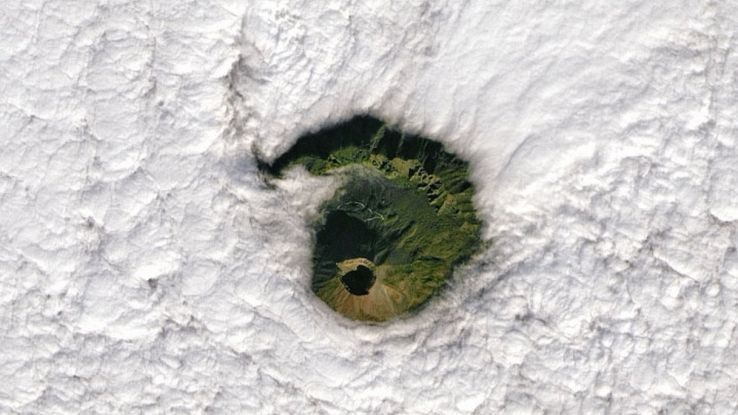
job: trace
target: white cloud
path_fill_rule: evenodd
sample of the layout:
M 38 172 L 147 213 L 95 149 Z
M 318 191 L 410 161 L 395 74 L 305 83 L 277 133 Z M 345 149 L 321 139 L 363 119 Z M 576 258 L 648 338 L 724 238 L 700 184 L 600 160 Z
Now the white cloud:
M 735 192 L 736 166 L 736 7 L 728 3 L 578 2 L 421 2 L 284 0 L 271 2 L 65 2 L 48 0 L 0 5 L 0 123 L 4 126 L 0 154 L 0 343 L 0 376 L 11 388 L 0 392 L 0 413 L 138 412 L 305 413 L 603 412 L 735 412 L 738 378 L 735 331 L 738 315 Z M 476 262 L 458 271 L 452 288 L 416 316 L 376 327 L 342 320 L 309 291 L 310 235 L 304 222 L 328 189 L 297 175 L 270 190 L 258 176 L 252 148 L 271 158 L 288 149 L 302 132 L 365 110 L 437 139 L 470 162 L 490 246 Z

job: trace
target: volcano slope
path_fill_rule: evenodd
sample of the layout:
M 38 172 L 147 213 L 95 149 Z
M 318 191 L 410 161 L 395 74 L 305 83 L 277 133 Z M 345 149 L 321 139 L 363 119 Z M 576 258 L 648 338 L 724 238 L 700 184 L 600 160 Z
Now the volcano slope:
M 468 180 L 468 164 L 445 150 L 440 143 L 415 135 L 407 135 L 375 118 L 362 116 L 301 138 L 288 152 L 263 169 L 276 176 L 291 166 L 301 165 L 314 175 L 340 175 L 344 183 L 321 208 L 319 217 L 312 225 L 315 229 L 312 290 L 333 309 L 351 319 L 380 322 L 419 308 L 443 287 L 457 265 L 469 259 L 480 246 L 480 223 L 472 202 L 474 187 Z

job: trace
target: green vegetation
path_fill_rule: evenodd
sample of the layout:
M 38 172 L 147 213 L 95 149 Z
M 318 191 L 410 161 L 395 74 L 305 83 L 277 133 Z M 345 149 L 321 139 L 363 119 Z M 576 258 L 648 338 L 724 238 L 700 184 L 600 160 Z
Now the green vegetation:
M 468 164 L 445 151 L 441 144 L 418 136 L 406 135 L 371 117 L 358 117 L 348 122 L 301 138 L 295 146 L 270 166 L 261 166 L 276 176 L 292 165 L 302 165 L 314 175 L 345 175 L 345 183 L 321 209 L 321 219 L 314 224 L 316 231 L 312 288 L 316 294 L 337 311 L 350 318 L 362 320 L 382 321 L 415 309 L 423 304 L 443 287 L 456 265 L 468 259 L 478 249 L 480 224 L 472 203 L 474 188 L 468 180 Z M 362 286 L 352 293 L 348 282 Z

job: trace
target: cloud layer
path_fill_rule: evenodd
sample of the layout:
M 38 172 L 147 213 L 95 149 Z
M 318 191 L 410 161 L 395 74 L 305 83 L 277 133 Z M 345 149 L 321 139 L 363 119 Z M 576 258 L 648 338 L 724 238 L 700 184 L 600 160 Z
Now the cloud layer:
M 738 252 L 738 172 L 736 7 L 724 2 L 621 2 L 387 1 L 155 2 L 35 0 L 0 5 L 0 122 L 4 127 L 0 161 L 0 371 L 0 412 L 21 413 L 324 413 L 659 412 L 735 412 L 738 392 Z M 438 140 L 469 161 L 489 246 L 476 261 L 457 273 L 452 288 L 417 316 L 374 327 L 341 319 L 310 292 L 310 237 L 306 222 L 336 184 L 296 172 L 270 189 L 258 175 L 254 153 L 270 160 L 288 149 L 303 132 L 366 111 Z

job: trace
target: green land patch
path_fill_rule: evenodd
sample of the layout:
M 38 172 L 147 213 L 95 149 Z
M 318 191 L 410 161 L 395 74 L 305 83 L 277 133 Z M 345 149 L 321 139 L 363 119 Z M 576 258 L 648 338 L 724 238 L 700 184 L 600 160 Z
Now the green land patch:
M 301 165 L 314 175 L 341 175 L 344 183 L 336 194 L 321 207 L 319 219 L 312 225 L 315 230 L 315 245 L 313 251 L 313 291 L 332 308 L 347 317 L 358 320 L 383 321 L 416 309 L 425 303 L 444 286 L 456 266 L 471 257 L 480 246 L 480 223 L 472 202 L 474 187 L 468 180 L 468 164 L 445 150 L 440 143 L 415 135 L 407 135 L 374 118 L 363 116 L 303 137 L 290 150 L 271 165 L 261 167 L 276 176 L 290 166 Z

